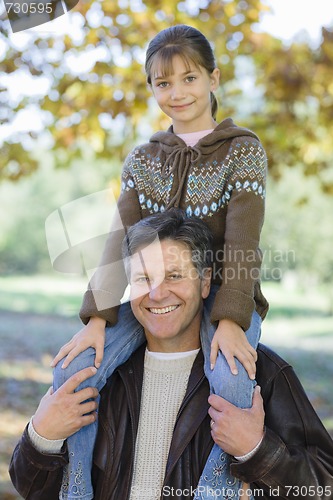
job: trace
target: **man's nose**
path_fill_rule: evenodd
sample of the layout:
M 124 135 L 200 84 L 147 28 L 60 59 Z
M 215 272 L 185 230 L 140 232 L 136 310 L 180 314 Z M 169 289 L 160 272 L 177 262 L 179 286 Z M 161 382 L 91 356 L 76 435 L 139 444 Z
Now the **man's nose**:
M 152 300 L 156 301 L 160 301 L 167 297 L 169 293 L 169 291 L 166 283 L 165 280 L 163 280 L 158 282 L 154 282 L 151 289 L 149 293 L 149 298 Z

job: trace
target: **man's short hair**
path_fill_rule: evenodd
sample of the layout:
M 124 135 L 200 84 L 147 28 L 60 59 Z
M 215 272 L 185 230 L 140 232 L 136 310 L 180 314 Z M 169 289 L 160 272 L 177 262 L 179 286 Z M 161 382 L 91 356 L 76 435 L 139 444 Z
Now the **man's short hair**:
M 126 264 L 131 256 L 141 248 L 151 244 L 158 239 L 160 241 L 167 239 L 178 241 L 186 245 L 191 252 L 193 266 L 197 269 L 200 278 L 204 277 L 206 269 L 212 267 L 212 233 L 206 224 L 200 219 L 196 217 L 190 217 L 181 209 L 172 208 L 172 209 L 149 216 L 141 220 L 129 228 L 123 241 L 122 252 L 125 263 L 126 272 L 129 276 L 129 270 Z

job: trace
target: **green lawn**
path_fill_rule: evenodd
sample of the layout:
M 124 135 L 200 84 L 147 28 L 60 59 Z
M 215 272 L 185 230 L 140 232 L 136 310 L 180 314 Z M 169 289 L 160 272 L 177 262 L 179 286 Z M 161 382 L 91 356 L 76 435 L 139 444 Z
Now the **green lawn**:
M 26 423 L 35 410 L 37 403 L 52 382 L 52 372 L 49 365 L 52 358 L 60 347 L 80 328 L 81 324 L 77 314 L 86 285 L 86 279 L 68 276 L 55 275 L 51 277 L 22 277 L 0 278 L 0 392 L 2 410 L 0 416 L 0 497 L 4 500 L 15 500 L 19 498 L 10 483 L 7 472 L 9 459 L 15 444 Z M 307 295 L 299 291 L 286 289 L 278 285 L 264 284 L 263 289 L 271 305 L 269 314 L 263 325 L 262 341 L 273 348 L 293 365 L 301 380 L 313 405 L 333 436 L 333 392 L 331 388 L 333 377 L 333 317 L 328 314 L 329 305 L 324 296 L 318 293 Z

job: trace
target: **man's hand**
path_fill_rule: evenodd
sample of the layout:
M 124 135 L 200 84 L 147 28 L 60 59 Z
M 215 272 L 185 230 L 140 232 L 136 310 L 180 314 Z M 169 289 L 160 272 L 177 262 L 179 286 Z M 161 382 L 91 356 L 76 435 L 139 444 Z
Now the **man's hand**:
M 51 363 L 51 367 L 54 367 L 63 358 L 66 356 L 61 368 L 66 368 L 77 355 L 90 347 L 96 348 L 95 364 L 96 368 L 99 368 L 104 356 L 105 334 L 105 329 L 106 321 L 97 317 L 91 317 L 87 325 L 86 325 L 67 343 L 61 348 Z
M 219 348 L 226 359 L 232 373 L 237 376 L 238 372 L 234 357 L 236 357 L 246 370 L 251 380 L 255 379 L 257 355 L 256 351 L 249 343 L 244 332 L 240 326 L 233 321 L 228 319 L 220 320 L 220 321 L 211 343 L 211 353 L 210 357 L 211 369 L 214 368 Z
M 227 453 L 233 456 L 242 456 L 253 450 L 260 441 L 264 433 L 264 416 L 263 401 L 260 392 L 260 387 L 256 386 L 254 392 L 252 407 L 247 409 L 241 409 L 233 405 L 224 399 L 216 395 L 210 395 L 208 401 L 211 406 L 208 412 L 212 420 L 211 425 L 211 434 L 214 441 L 220 447 Z
M 34 428 L 39 435 L 49 440 L 65 439 L 76 432 L 83 427 L 92 423 L 97 419 L 97 415 L 95 411 L 97 407 L 96 401 L 83 402 L 88 399 L 97 397 L 98 393 L 97 389 L 92 387 L 83 389 L 77 392 L 73 391 L 84 381 L 94 375 L 97 371 L 95 367 L 88 367 L 75 374 L 71 377 L 54 393 L 52 386 L 41 400 L 37 410 L 33 418 L 33 424 Z

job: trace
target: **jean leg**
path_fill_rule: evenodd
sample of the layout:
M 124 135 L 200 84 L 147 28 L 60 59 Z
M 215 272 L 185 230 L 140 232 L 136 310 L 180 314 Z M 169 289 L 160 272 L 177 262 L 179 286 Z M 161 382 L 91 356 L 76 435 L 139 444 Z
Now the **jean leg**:
M 220 351 L 213 371 L 210 368 L 210 351 L 211 341 L 215 332 L 216 328 L 212 326 L 202 330 L 201 335 L 201 341 L 204 354 L 205 372 L 210 384 L 211 392 L 219 395 L 238 407 L 245 408 L 251 407 L 252 403 L 253 389 L 256 383 L 250 380 L 242 364 L 236 360 L 238 371 L 238 376 L 232 375 L 228 363 Z M 238 498 L 238 492 L 241 487 L 242 482 L 235 478 L 230 473 L 230 456 L 225 453 L 218 445 L 214 444 L 198 484 L 195 500 L 205 500 L 211 498 L 216 498 L 216 490 L 222 491 L 223 498 Z M 253 314 L 250 327 L 246 334 L 248 340 L 253 347 L 257 348 L 260 336 L 261 319 L 256 310 Z
M 118 322 L 115 326 L 106 328 L 106 337 L 103 361 L 96 374 L 81 384 L 77 390 L 87 387 L 95 387 L 100 391 L 105 384 L 107 379 L 117 367 L 124 363 L 137 348 L 144 342 L 145 338 L 142 327 L 137 321 L 133 314 L 129 302 L 121 305 L 119 311 Z M 64 472 L 63 480 L 59 498 L 63 500 L 91 500 L 93 495 L 91 480 L 92 456 L 98 427 L 96 421 L 92 424 L 84 427 L 67 439 L 67 444 L 69 459 L 69 463 Z M 74 359 L 66 369 L 61 369 L 61 360 L 56 366 L 54 372 L 54 390 L 61 386 L 70 376 L 86 367 L 94 365 L 95 352 L 94 348 L 89 348 Z
M 256 382 L 249 379 L 247 372 L 241 363 L 236 358 L 235 360 L 238 371 L 238 375 L 233 375 L 230 370 L 229 366 L 223 354 L 219 351 L 214 371 L 210 369 L 210 348 L 211 342 L 216 328 L 210 328 L 209 333 L 209 343 L 205 342 L 204 358 L 205 360 L 205 374 L 209 381 L 212 393 L 219 395 L 226 399 L 231 403 L 241 408 L 246 408 L 251 407 L 252 403 L 253 390 Z M 261 331 L 261 318 L 255 310 L 252 316 L 250 328 L 246 332 L 246 337 L 252 347 L 257 348 Z

